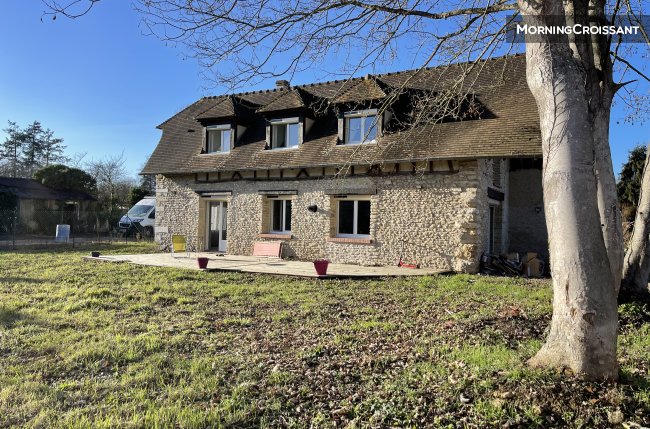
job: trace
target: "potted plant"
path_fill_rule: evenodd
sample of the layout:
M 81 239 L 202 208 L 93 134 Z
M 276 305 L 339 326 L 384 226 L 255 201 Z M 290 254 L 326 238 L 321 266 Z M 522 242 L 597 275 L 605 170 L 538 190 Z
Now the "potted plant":
M 317 275 L 321 276 L 325 276 L 327 274 L 327 270 L 329 263 L 329 261 L 325 259 L 317 259 L 313 261 L 313 262 Z
M 198 257 L 197 260 L 198 265 L 199 269 L 206 269 L 208 264 L 209 258 L 205 257 Z

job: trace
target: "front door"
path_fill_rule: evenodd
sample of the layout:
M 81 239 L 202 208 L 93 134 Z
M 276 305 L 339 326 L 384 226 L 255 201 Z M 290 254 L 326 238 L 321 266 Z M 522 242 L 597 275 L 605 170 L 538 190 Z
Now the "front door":
M 210 201 L 208 207 L 208 249 L 223 252 L 227 251 L 227 201 Z

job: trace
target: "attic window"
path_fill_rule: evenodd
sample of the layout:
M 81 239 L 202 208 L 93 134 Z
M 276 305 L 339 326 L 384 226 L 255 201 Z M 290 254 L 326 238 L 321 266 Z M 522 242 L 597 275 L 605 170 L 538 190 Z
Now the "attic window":
M 270 147 L 272 149 L 289 149 L 298 147 L 300 142 L 300 125 L 299 118 L 284 118 L 286 119 L 272 120 L 270 123 L 271 131 L 270 140 L 271 138 Z
M 226 153 L 230 152 L 232 141 L 232 130 L 230 125 L 218 125 L 216 126 L 212 126 L 206 127 L 206 153 Z
M 352 145 L 366 143 L 375 143 L 377 136 L 377 126 L 378 120 L 377 109 L 370 109 L 372 110 L 354 111 L 346 112 L 344 115 L 344 124 L 345 144 Z

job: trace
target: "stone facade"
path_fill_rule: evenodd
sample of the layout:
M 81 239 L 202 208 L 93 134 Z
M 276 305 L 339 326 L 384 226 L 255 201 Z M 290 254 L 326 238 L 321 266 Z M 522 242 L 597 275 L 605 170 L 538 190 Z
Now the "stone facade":
M 269 193 L 284 191 L 294 192 L 283 197 L 292 199 L 292 219 L 291 238 L 284 240 L 284 257 L 306 259 L 326 258 L 334 262 L 368 265 L 396 265 L 401 254 L 406 262 L 418 262 L 421 266 L 458 271 L 475 271 L 482 247 L 479 214 L 479 162 L 453 162 L 453 170 L 425 173 L 349 176 L 342 178 L 335 177 L 271 180 L 256 180 L 244 179 L 211 183 L 198 183 L 194 176 L 157 176 L 157 200 L 156 233 L 158 240 L 165 242 L 170 234 L 182 234 L 191 237 L 205 237 L 207 202 L 211 199 L 228 201 L 228 253 L 247 255 L 251 253 L 254 242 L 271 240 L 269 232 Z M 348 199 L 366 198 L 371 201 L 370 236 L 369 240 L 336 238 L 336 202 L 344 197 Z M 212 196 L 202 197 L 200 192 L 210 192 Z M 316 213 L 307 209 L 314 205 L 318 207 Z
M 396 264 L 401 256 L 406 263 L 416 262 L 423 267 L 462 272 L 477 272 L 481 253 L 490 249 L 488 241 L 492 238 L 494 253 L 508 251 L 508 208 L 519 203 L 520 199 L 509 200 L 508 162 L 504 160 L 472 160 L 436 163 L 431 171 L 372 175 L 365 174 L 295 178 L 297 172 L 285 171 L 281 179 L 268 172 L 262 180 L 248 177 L 229 181 L 199 181 L 195 175 L 157 176 L 156 238 L 167 243 L 171 234 L 182 234 L 206 247 L 208 201 L 228 201 L 227 221 L 228 254 L 251 255 L 254 242 L 283 240 L 283 257 L 307 260 L 325 258 L 333 262 L 375 266 Z M 339 238 L 336 233 L 338 200 L 369 199 L 371 209 L 369 238 Z M 291 199 L 292 223 L 290 236 L 270 234 L 270 201 L 274 198 Z M 487 188 L 495 188 L 504 195 L 502 200 L 489 198 Z M 492 231 L 490 235 L 490 206 L 494 207 Z M 310 211 L 309 206 L 316 206 L 316 211 Z

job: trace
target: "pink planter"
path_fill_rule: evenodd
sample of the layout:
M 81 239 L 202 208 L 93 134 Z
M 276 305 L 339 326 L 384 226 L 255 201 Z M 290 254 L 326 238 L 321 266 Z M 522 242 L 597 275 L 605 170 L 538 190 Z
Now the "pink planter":
M 314 266 L 317 274 L 320 276 L 322 276 L 326 275 L 329 262 L 330 261 L 322 259 L 318 259 L 313 261 Z
M 206 269 L 208 264 L 209 259 L 206 257 L 198 257 L 197 260 L 198 265 L 199 269 Z

